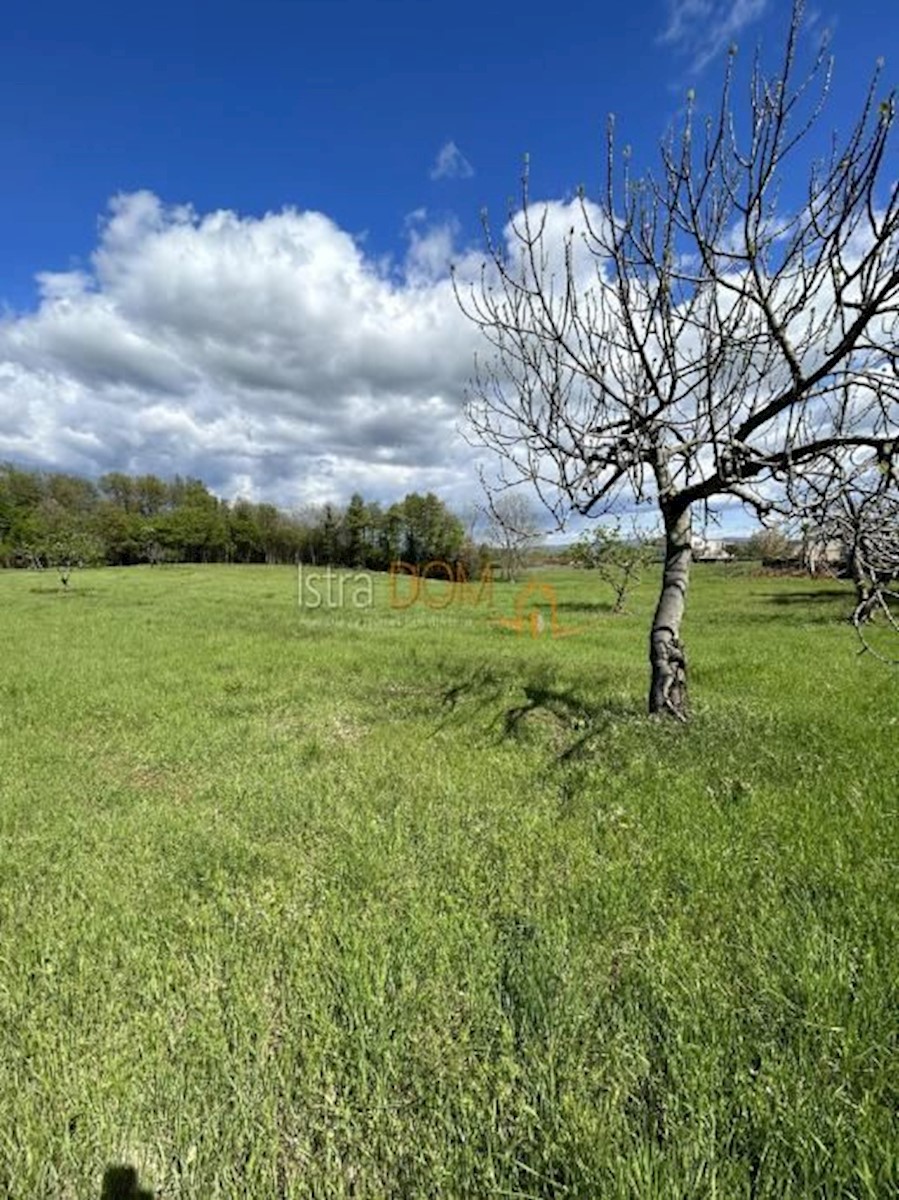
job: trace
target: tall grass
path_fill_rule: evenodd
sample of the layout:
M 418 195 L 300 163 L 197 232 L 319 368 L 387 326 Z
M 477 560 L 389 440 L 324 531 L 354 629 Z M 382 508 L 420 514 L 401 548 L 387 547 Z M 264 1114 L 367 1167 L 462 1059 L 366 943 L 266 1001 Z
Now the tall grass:
M 588 574 L 553 575 L 559 618 L 576 636 L 519 636 L 496 622 L 515 613 L 515 587 L 496 585 L 493 604 L 392 608 L 382 579 L 370 610 L 298 608 L 294 574 L 286 569 L 217 567 L 79 572 L 67 596 L 33 573 L 0 573 L 0 841 L 0 1195 L 17 1200 L 99 1200 L 108 1167 L 131 1165 L 147 1193 L 164 1198 L 399 1197 L 886 1197 L 897 1192 L 897 810 L 899 678 L 857 651 L 842 618 L 850 599 L 840 586 L 697 568 L 687 627 L 695 716 L 686 729 L 644 718 L 649 585 L 619 618 Z

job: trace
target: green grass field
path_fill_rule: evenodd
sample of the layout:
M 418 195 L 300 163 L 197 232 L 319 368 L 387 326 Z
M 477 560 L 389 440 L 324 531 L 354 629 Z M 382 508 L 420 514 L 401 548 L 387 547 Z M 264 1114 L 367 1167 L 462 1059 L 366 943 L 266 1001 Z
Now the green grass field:
M 493 604 L 392 608 L 381 577 L 371 610 L 298 608 L 295 572 L 285 568 L 171 567 L 78 572 L 67 596 L 51 574 L 0 573 L 0 1196 L 16 1200 L 86 1200 L 140 1194 L 169 1198 L 604 1197 L 892 1197 L 899 1188 L 899 982 L 896 814 L 899 791 L 899 674 L 857 654 L 841 585 L 698 566 L 686 624 L 694 716 L 689 727 L 644 718 L 647 627 L 655 583 L 643 586 L 628 617 L 612 617 L 602 589 L 587 574 L 541 572 L 558 589 L 558 620 L 577 634 L 532 637 L 496 623 L 515 614 L 515 588 L 497 584 Z M 103 1188 L 104 1171 L 119 1163 L 135 1168 L 143 1193 Z

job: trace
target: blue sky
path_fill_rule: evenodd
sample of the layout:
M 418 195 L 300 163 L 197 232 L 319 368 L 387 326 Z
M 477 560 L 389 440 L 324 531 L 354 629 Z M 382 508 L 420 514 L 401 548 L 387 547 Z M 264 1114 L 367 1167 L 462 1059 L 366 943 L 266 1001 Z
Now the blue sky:
M 662 0 L 621 6 L 458 1 L 448 6 L 402 0 L 299 0 L 135 5 L 35 1 L 6 8 L 0 40 L 0 153 L 4 165 L 0 213 L 0 458 L 94 475 L 109 469 L 199 474 L 228 499 L 239 493 L 288 505 L 348 495 L 354 488 L 388 499 L 408 489 L 431 487 L 458 503 L 473 492 L 470 456 L 455 433 L 473 344 L 451 307 L 445 265 L 478 245 L 478 213 L 484 205 L 499 223 L 518 185 L 523 152 L 531 154 L 533 196 L 562 203 L 600 181 L 606 113 L 613 111 L 638 165 L 651 165 L 658 140 L 694 85 L 700 103 L 714 98 L 726 47 L 734 40 L 747 55 L 759 41 L 769 54 L 782 45 L 789 6 L 781 0 Z M 885 55 L 887 82 L 896 82 L 899 10 L 890 0 L 841 2 L 807 10 L 809 47 L 825 27 L 832 29 L 837 81 L 826 124 L 848 123 L 877 55 Z

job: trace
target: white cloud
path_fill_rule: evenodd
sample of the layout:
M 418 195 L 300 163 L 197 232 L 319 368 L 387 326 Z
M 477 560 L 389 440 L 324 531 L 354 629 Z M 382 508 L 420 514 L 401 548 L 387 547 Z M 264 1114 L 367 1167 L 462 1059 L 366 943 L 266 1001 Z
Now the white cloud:
M 242 494 L 286 505 L 345 497 L 356 489 L 373 498 L 391 499 L 409 490 L 434 490 L 459 507 L 477 491 L 474 453 L 456 433 L 475 349 L 485 350 L 475 329 L 460 313 L 444 266 L 454 256 L 462 289 L 480 279 L 481 254 L 454 252 L 455 226 L 429 223 L 426 211 L 409 214 L 407 255 L 402 265 L 373 262 L 360 244 L 322 213 L 287 210 L 257 218 L 166 206 L 147 192 L 115 199 L 88 271 L 40 275 L 41 299 L 36 312 L 0 319 L 0 458 L 96 476 L 110 469 L 198 476 L 226 498 Z M 533 205 L 531 219 L 543 232 L 544 267 L 560 281 L 566 268 L 564 240 L 571 237 L 576 288 L 585 292 L 605 286 L 604 266 L 591 253 L 589 230 L 600 230 L 603 215 L 591 205 L 550 201 Z M 679 348 L 685 380 L 702 353 L 687 328 Z M 593 345 L 617 323 L 613 299 L 598 316 Z M 512 225 L 502 231 L 510 254 L 518 252 Z M 770 370 L 757 388 L 777 385 Z
M 690 72 L 697 75 L 712 61 L 722 57 L 728 47 L 744 29 L 761 18 L 768 6 L 768 0 L 668 0 L 668 22 L 658 39 L 661 44 L 671 46 L 680 54 L 690 59 Z
M 474 169 L 454 141 L 450 140 L 442 146 L 430 171 L 429 175 L 432 180 L 449 179 L 464 179 L 471 178 L 474 174 Z
M 367 258 L 360 244 L 322 213 L 288 210 L 250 219 L 225 210 L 201 215 L 190 208 L 168 206 L 147 191 L 114 199 L 92 260 L 92 272 L 44 273 L 38 278 L 42 296 L 36 312 L 0 319 L 0 461 L 7 459 L 94 475 L 110 469 L 198 475 L 226 497 L 248 492 L 286 505 L 325 496 L 340 498 L 357 488 L 388 499 L 409 488 L 455 490 L 474 484 L 469 451 L 456 432 L 477 333 L 459 312 L 445 268 L 453 246 L 453 226 L 428 227 L 424 212 L 409 229 L 408 259 L 399 273 Z
M 409 247 L 406 259 L 405 270 L 407 279 L 411 282 L 419 284 L 432 283 L 445 276 L 455 255 L 455 239 L 459 231 L 458 222 L 448 221 L 426 229 L 421 234 L 414 228 L 409 228 Z

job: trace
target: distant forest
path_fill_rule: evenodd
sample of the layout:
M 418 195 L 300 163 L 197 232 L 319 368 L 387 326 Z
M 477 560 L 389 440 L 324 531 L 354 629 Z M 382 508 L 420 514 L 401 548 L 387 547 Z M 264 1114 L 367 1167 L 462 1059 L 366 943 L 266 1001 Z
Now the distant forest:
M 199 479 L 176 477 L 170 481 L 151 475 L 105 474 L 96 482 L 70 474 L 21 469 L 9 463 L 0 465 L 0 566 L 41 568 L 107 564 L 111 566 L 191 562 L 304 563 L 385 570 L 397 559 L 415 565 L 435 560 L 476 563 L 484 552 L 467 541 L 463 524 L 435 494 L 410 494 L 387 508 L 356 493 L 344 508 L 329 504 L 310 506 L 298 513 L 287 513 L 272 505 L 240 499 L 230 503 L 215 497 Z

